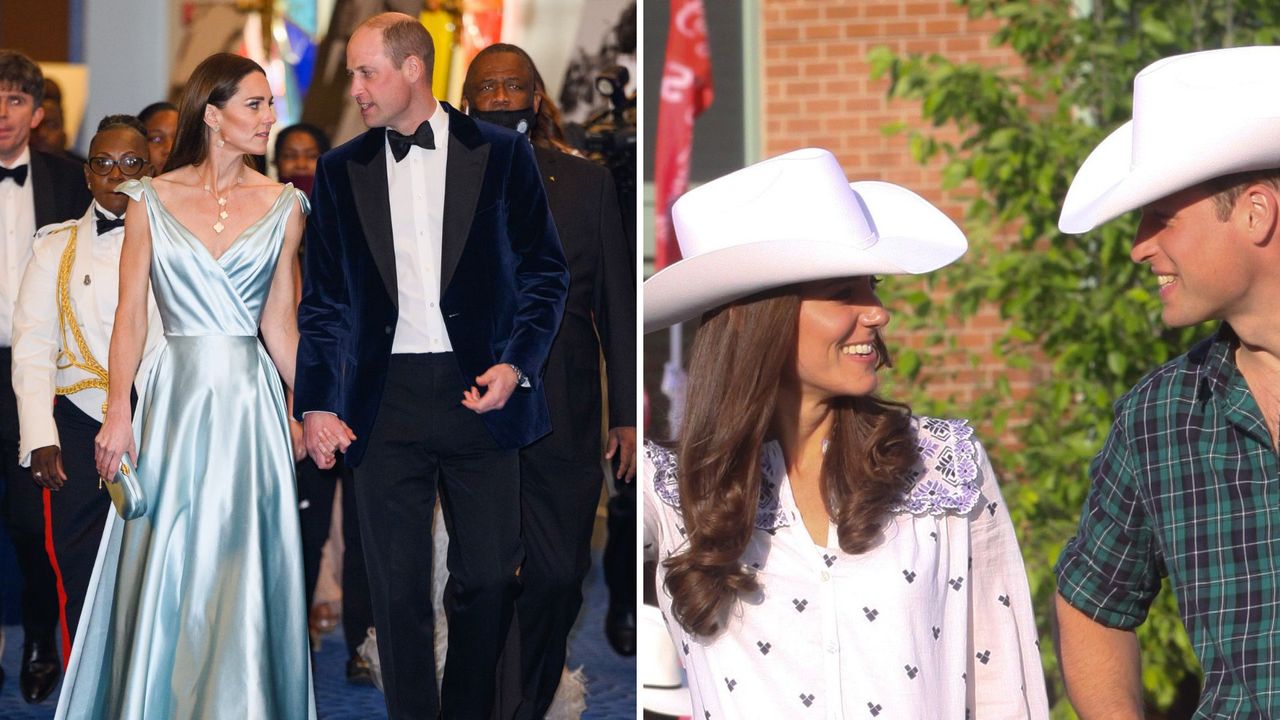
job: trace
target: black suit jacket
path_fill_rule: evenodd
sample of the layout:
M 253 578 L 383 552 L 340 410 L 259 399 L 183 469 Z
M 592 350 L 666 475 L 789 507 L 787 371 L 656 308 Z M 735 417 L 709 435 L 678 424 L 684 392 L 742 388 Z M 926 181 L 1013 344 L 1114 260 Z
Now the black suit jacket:
M 516 389 L 505 407 L 479 416 L 499 447 L 514 449 L 526 445 L 551 430 L 540 377 L 561 316 L 569 277 L 531 148 L 522 135 L 467 117 L 445 104 L 450 117 L 443 220 L 440 306 L 459 367 L 458 399 L 489 366 L 511 362 L 529 375 L 533 387 Z M 376 128 L 323 155 L 318 163 L 312 193 L 313 211 L 307 220 L 304 286 L 298 317 L 300 337 L 295 388 L 295 415 L 314 410 L 336 412 L 358 436 L 345 455 L 352 467 L 360 463 L 382 397 L 398 315 L 398 290 L 386 170 L 385 129 Z
M 30 149 L 30 179 L 33 189 L 35 223 L 37 229 L 47 225 L 81 217 L 93 199 L 84 177 L 83 166 L 66 158 Z
M 569 269 L 569 291 L 561 326 L 547 361 L 544 383 L 552 420 L 552 432 L 537 443 L 538 450 L 589 463 L 599 463 L 601 415 L 600 352 L 604 353 L 609 399 L 609 427 L 637 425 L 635 395 L 636 336 L 635 276 L 612 175 L 603 166 L 559 151 L 536 147 L 535 153 Z

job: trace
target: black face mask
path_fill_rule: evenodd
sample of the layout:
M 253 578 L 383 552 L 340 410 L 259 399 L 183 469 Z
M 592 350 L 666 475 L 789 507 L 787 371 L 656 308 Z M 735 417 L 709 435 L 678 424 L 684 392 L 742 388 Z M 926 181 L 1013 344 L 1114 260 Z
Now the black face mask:
M 482 111 L 472 108 L 470 116 L 514 130 L 528 136 L 536 120 L 537 112 L 531 107 L 519 110 L 504 110 Z

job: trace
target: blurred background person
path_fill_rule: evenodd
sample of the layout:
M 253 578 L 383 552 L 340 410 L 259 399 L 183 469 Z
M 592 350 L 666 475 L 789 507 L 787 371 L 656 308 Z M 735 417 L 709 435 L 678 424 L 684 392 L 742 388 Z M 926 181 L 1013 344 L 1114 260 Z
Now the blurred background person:
M 607 168 L 568 153 L 555 104 L 546 95 L 545 86 L 530 55 L 516 45 L 494 44 L 479 52 L 468 68 L 461 107 L 474 117 L 508 127 L 530 137 L 569 269 L 569 293 L 560 329 L 552 346 L 543 377 L 553 431 L 520 451 L 522 537 L 526 552 L 520 575 L 523 588 L 516 604 L 520 670 L 507 657 L 503 664 L 503 683 L 522 676 L 519 708 L 510 707 L 509 685 L 502 698 L 503 716 L 543 718 L 554 697 L 565 661 L 567 638 L 582 604 L 581 586 L 591 562 L 590 540 L 604 477 L 602 460 L 614 459 L 614 481 L 629 486 L 635 474 L 635 283 L 614 182 Z M 602 409 L 600 359 L 603 353 L 608 394 L 608 440 L 601 448 Z
M 178 126 L 178 111 L 175 105 L 166 101 L 151 103 L 139 113 L 138 118 L 145 127 L 150 159 L 157 175 L 163 172 L 172 149 Z
M 275 139 L 273 156 L 278 178 L 282 182 L 292 182 L 309 195 L 318 157 L 331 148 L 331 141 L 321 129 L 308 123 L 298 123 L 280 130 Z
M 39 151 L 63 156 L 82 164 L 86 159 L 68 147 L 68 135 L 66 131 L 60 86 L 52 78 L 45 78 L 45 96 L 41 106 L 44 112 L 43 117 L 31 137 L 31 146 Z
M 39 703 L 49 696 L 62 670 L 55 643 L 59 608 L 55 577 L 45 550 L 43 517 L 49 491 L 33 483 L 28 469 L 19 464 L 19 427 L 17 403 L 12 384 L 12 318 L 23 270 L 30 258 L 36 228 L 80 216 L 93 198 L 86 187 L 82 166 L 68 159 L 29 147 L 33 129 L 43 120 L 44 79 L 42 71 L 29 57 L 15 51 L 0 49 L 0 498 L 0 510 L 15 551 L 23 582 L 21 599 L 23 636 L 19 691 L 27 703 Z

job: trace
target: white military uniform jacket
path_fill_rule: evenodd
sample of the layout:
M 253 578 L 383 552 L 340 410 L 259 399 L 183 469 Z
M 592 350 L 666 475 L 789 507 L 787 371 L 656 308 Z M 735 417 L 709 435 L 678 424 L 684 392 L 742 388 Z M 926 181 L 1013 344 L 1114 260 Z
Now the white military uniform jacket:
M 65 395 L 88 416 L 102 422 L 107 394 L 107 360 L 119 289 L 119 264 L 124 235 L 123 227 L 97 235 L 95 210 L 113 217 L 94 201 L 81 219 L 46 226 L 37 231 L 32 255 L 24 273 L 15 308 L 13 324 L 12 379 L 17 400 L 20 428 L 19 463 L 29 467 L 32 450 L 60 443 L 53 416 L 54 395 Z M 161 322 L 153 297 L 149 296 L 148 333 L 138 381 L 163 343 Z

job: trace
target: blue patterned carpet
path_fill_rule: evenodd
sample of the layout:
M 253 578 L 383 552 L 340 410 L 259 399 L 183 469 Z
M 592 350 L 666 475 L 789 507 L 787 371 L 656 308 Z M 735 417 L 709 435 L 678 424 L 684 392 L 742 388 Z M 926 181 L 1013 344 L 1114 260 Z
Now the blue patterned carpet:
M 584 585 L 585 603 L 570 640 L 570 668 L 583 667 L 588 679 L 588 708 L 583 718 L 587 720 L 610 720 L 636 717 L 635 658 L 622 658 L 613 653 L 604 637 L 603 626 L 609 596 L 601 575 L 597 551 L 594 565 Z M 372 687 L 347 685 L 344 676 L 346 655 L 341 631 L 325 636 L 320 652 L 316 656 L 316 693 L 319 720 L 380 720 L 387 717 L 381 693 Z M 18 697 L 17 683 L 21 638 L 20 627 L 4 627 L 7 642 L 0 663 L 8 677 L 0 693 L 0 720 L 50 720 L 53 716 L 56 694 L 38 706 L 27 705 Z

